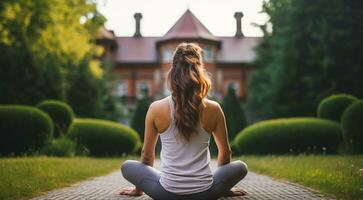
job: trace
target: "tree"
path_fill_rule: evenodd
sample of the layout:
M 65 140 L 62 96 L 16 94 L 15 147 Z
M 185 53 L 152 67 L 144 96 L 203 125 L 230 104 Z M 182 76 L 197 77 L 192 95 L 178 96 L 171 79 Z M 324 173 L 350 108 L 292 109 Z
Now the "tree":
M 123 112 L 123 107 L 121 103 L 118 99 L 113 93 L 112 91 L 114 88 L 113 81 L 111 81 L 115 78 L 113 77 L 112 70 L 113 66 L 110 59 L 110 58 L 105 57 L 102 61 L 101 68 L 102 66 L 103 72 L 103 76 L 101 81 L 100 82 L 102 101 L 100 111 L 98 115 L 98 118 L 106 119 L 115 121 L 119 121 L 122 117 L 126 117 L 125 116 Z
M 143 98 L 142 98 L 139 100 L 138 101 L 134 115 L 132 119 L 131 126 L 134 129 L 139 133 L 140 137 L 143 141 L 144 138 L 145 122 L 146 115 L 151 102 L 150 103 L 150 99 L 148 96 L 148 89 L 145 89 L 143 92 Z
M 227 128 L 228 130 L 228 136 L 230 141 L 232 141 L 237 134 L 246 126 L 246 122 L 243 110 L 241 106 L 241 104 L 238 98 L 235 93 L 235 89 L 230 84 L 228 88 L 228 93 L 224 98 L 222 102 L 222 108 L 225 115 Z
M 0 103 L 10 103 L 29 104 L 33 105 L 46 98 L 59 99 L 64 99 L 68 85 L 67 81 L 70 71 L 79 66 L 86 56 L 94 54 L 95 46 L 92 40 L 96 35 L 96 29 L 104 22 L 104 18 L 97 12 L 95 4 L 84 0 L 59 0 L 39 1 L 17 0 L 2 0 L 0 3 L 0 69 L 1 73 L 0 78 Z M 79 23 L 82 17 L 84 23 Z
M 330 1 L 320 0 L 313 3 L 300 0 L 271 0 L 264 2 L 264 10 L 270 17 L 269 21 L 261 27 L 265 34 L 264 39 L 257 49 L 257 58 L 255 63 L 258 68 L 250 77 L 248 84 L 249 94 L 246 107 L 249 113 L 254 113 L 252 121 L 268 118 L 298 116 L 314 116 L 316 108 L 320 100 L 326 96 L 336 93 L 348 93 L 363 98 L 363 79 L 359 78 L 363 76 L 363 51 L 362 42 L 363 26 L 361 22 L 363 18 L 363 2 L 351 0 L 346 1 L 340 0 L 334 0 Z M 272 27 L 272 32 L 268 31 L 268 27 Z
M 93 117 L 93 118 L 97 117 L 100 111 L 102 104 L 102 97 L 100 84 L 101 80 L 100 79 L 100 75 L 95 72 L 92 68 L 92 66 L 94 67 L 87 58 L 78 68 L 76 72 L 73 73 L 70 82 L 70 87 L 67 94 L 67 100 L 75 112 L 78 117 Z

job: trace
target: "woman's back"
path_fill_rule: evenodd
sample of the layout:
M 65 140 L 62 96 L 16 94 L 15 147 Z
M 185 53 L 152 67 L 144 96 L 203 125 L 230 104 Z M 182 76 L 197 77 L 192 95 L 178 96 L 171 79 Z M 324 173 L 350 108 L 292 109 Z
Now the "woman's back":
M 186 141 L 179 135 L 174 122 L 174 103 L 170 95 L 167 98 L 169 106 L 169 127 L 164 131 L 159 133 L 162 144 L 162 148 L 160 156 L 161 162 L 162 163 L 161 170 L 162 173 L 159 182 L 168 191 L 178 194 L 190 194 L 204 191 L 210 188 L 213 182 L 212 172 L 209 166 L 210 158 L 209 148 L 210 134 L 203 127 L 200 122 L 197 128 L 197 133 L 192 136 L 189 141 Z M 209 118 L 211 117 L 205 116 Z
M 141 161 L 127 161 L 122 165 L 121 170 L 125 178 L 136 185 L 135 189 L 122 191 L 121 194 L 140 195 L 143 191 L 148 194 L 154 199 L 216 199 L 224 194 L 231 193 L 230 188 L 245 176 L 247 172 L 247 167 L 243 162 L 239 161 L 230 162 L 231 154 L 224 114 L 219 104 L 206 98 L 211 88 L 211 81 L 203 63 L 203 51 L 197 44 L 189 43 L 180 43 L 173 54 L 173 63 L 168 73 L 166 81 L 171 95 L 151 104 L 145 118 L 145 131 L 144 142 L 141 154 Z M 209 165 L 210 159 L 209 144 L 211 132 L 215 140 L 218 150 L 217 164 L 219 168 L 212 173 Z M 155 146 L 159 135 L 162 143 L 162 148 L 160 157 L 162 163 L 161 172 L 152 167 L 155 159 Z

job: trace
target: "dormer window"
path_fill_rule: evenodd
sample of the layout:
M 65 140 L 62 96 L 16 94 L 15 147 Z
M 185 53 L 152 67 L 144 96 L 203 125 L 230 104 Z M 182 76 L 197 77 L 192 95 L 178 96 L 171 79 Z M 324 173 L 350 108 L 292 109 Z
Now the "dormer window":
M 172 61 L 173 52 L 171 48 L 164 48 L 163 51 L 162 55 L 162 59 L 164 63 L 168 63 Z
M 213 55 L 212 48 L 210 47 L 204 47 L 203 49 L 204 55 L 203 53 L 203 58 L 204 62 L 208 62 L 206 63 L 210 62 L 209 63 L 213 61 Z

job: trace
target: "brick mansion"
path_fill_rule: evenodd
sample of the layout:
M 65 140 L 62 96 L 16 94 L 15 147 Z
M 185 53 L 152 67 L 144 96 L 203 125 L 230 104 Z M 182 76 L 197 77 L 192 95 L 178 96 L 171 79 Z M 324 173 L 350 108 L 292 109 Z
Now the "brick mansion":
M 247 95 L 247 90 L 246 83 L 249 72 L 254 69 L 252 62 L 255 57 L 254 48 L 262 38 L 256 37 L 248 37 L 244 36 L 241 26 L 241 22 L 243 15 L 240 11 L 233 14 L 236 22 L 236 32 L 234 36 L 228 37 L 218 37 L 213 35 L 197 18 L 192 12 L 188 9 L 162 37 L 143 37 L 140 30 L 141 13 L 134 13 L 136 30 L 133 36 L 129 37 L 118 37 L 111 31 L 103 29 L 101 35 L 97 42 L 105 48 L 105 56 L 109 57 L 114 65 L 113 70 L 115 85 L 115 93 L 126 105 L 134 104 L 137 99 L 141 98 L 146 88 L 149 96 L 153 99 L 159 99 L 169 94 L 166 84 L 166 76 L 167 72 L 171 66 L 173 52 L 177 45 L 182 42 L 194 42 L 199 44 L 202 48 L 204 52 L 203 57 L 206 69 L 211 74 L 212 86 L 210 95 L 217 99 L 221 99 L 227 93 L 227 89 L 230 85 L 235 89 L 236 95 L 243 101 Z

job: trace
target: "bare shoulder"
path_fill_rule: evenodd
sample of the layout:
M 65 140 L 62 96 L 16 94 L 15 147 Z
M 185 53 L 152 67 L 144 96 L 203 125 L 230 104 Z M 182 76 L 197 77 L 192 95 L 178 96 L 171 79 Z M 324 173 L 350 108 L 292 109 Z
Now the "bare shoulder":
M 205 100 L 207 106 L 207 110 L 214 112 L 219 112 L 221 111 L 221 107 L 219 103 L 219 102 L 209 99 L 205 98 L 206 102 Z
M 206 107 L 204 110 L 202 120 L 204 126 L 202 127 L 210 133 L 212 133 L 215 129 L 217 125 L 220 120 L 221 116 L 223 116 L 222 111 L 220 104 L 216 101 L 205 98 Z
M 151 111 L 158 110 L 162 110 L 168 105 L 167 102 L 167 97 L 164 97 L 164 98 L 157 100 L 154 101 L 150 104 L 149 109 Z
M 168 123 L 169 119 L 169 106 L 167 97 L 162 99 L 153 101 L 150 105 L 149 107 L 148 114 L 153 121 L 154 124 L 159 133 L 164 132 L 162 131 L 166 130 L 169 125 Z

